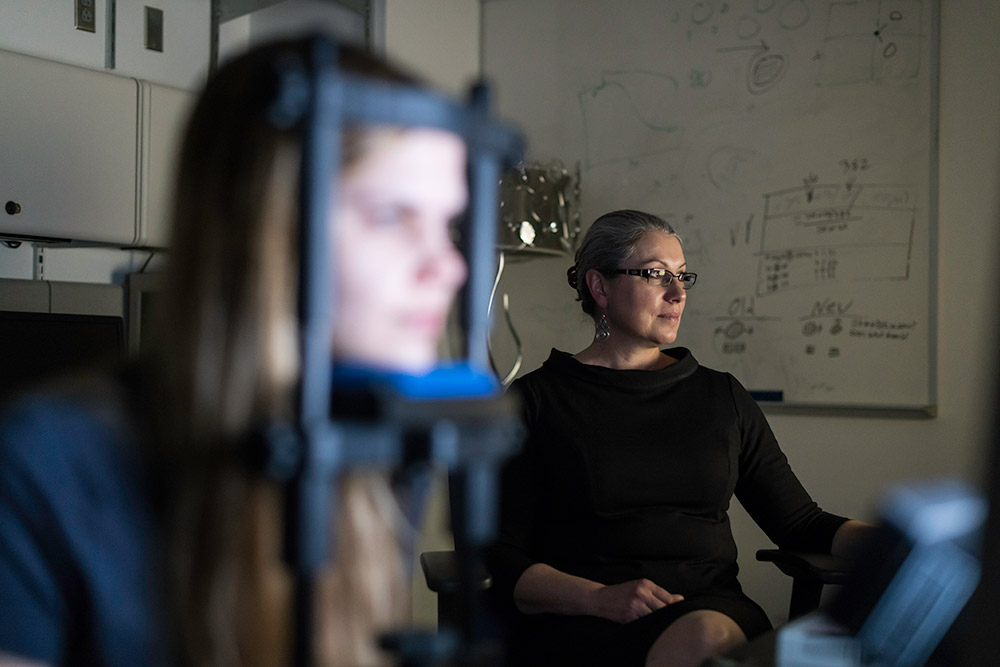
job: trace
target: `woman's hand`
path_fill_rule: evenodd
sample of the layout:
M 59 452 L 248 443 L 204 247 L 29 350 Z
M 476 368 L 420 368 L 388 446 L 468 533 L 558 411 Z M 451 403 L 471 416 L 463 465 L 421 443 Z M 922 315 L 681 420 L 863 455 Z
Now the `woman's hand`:
M 598 616 L 619 623 L 628 623 L 669 605 L 684 600 L 682 595 L 671 593 L 647 579 L 638 579 L 619 584 L 602 586 L 593 590 L 590 594 L 592 608 L 591 615 Z
M 548 613 L 568 615 L 585 615 L 596 616 L 620 623 L 625 623 L 635 620 L 664 607 L 684 599 L 681 595 L 672 594 L 648 579 L 640 579 L 613 585 L 607 585 L 559 571 L 546 564 L 536 563 L 526 569 L 515 585 L 514 593 L 515 603 L 520 611 L 527 614 Z

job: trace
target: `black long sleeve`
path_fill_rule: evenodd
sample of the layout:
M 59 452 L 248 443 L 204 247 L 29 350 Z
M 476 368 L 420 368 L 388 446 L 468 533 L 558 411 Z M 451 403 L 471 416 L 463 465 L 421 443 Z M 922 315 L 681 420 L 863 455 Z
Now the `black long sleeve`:
M 499 541 L 488 556 L 498 593 L 509 596 L 520 575 L 535 562 L 544 562 L 562 571 L 609 584 L 645 577 L 674 592 L 686 595 L 738 590 L 735 546 L 727 514 L 734 494 L 777 545 L 828 552 L 833 535 L 845 519 L 822 511 L 797 480 L 757 404 L 731 375 L 701 367 L 687 349 L 675 348 L 666 352 L 677 361 L 661 371 L 624 371 L 584 365 L 555 349 L 542 367 L 515 382 L 511 389 L 522 394 L 529 437 L 523 452 L 507 466 L 504 474 Z

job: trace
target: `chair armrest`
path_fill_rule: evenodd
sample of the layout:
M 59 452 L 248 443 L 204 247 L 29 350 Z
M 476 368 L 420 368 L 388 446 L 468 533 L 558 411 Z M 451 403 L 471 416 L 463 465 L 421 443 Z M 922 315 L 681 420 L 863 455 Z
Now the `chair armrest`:
M 782 572 L 796 580 L 801 580 L 823 584 L 844 584 L 850 576 L 852 570 L 850 562 L 846 559 L 827 554 L 789 551 L 778 549 L 763 549 L 756 552 L 757 561 L 773 562 Z
M 455 551 L 433 551 L 420 553 L 420 562 L 428 588 L 437 593 L 458 593 L 461 589 L 461 573 L 458 555 Z M 492 578 L 482 562 L 476 561 L 475 566 L 474 586 L 478 590 L 484 590 L 490 588 L 492 584 Z

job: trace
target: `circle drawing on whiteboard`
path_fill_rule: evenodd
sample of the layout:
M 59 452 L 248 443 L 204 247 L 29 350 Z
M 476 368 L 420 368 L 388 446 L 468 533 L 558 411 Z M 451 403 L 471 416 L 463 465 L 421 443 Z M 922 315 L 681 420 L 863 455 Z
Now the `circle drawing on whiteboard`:
M 714 6 L 711 5 L 705 2 L 697 2 L 692 8 L 690 17 L 692 22 L 698 25 L 706 23 L 714 15 Z
M 731 339 L 736 339 L 741 337 L 744 335 L 751 335 L 753 332 L 753 328 L 747 325 L 740 320 L 734 320 L 721 330 L 726 338 Z
M 789 30 L 795 30 L 800 28 L 809 22 L 811 15 L 810 11 L 804 0 L 789 0 L 787 4 L 781 9 L 779 22 L 782 28 Z
M 756 95 L 765 93 L 772 89 L 783 77 L 785 68 L 785 60 L 784 56 L 765 50 L 755 54 L 748 65 L 747 82 L 749 92 Z

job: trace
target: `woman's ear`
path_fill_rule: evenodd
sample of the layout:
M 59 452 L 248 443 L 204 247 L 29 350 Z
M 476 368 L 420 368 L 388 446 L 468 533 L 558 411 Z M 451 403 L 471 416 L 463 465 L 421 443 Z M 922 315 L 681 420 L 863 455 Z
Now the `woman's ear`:
M 588 288 L 597 306 L 606 310 L 608 300 L 606 292 L 607 278 L 595 269 L 590 269 L 586 272 L 585 279 Z

